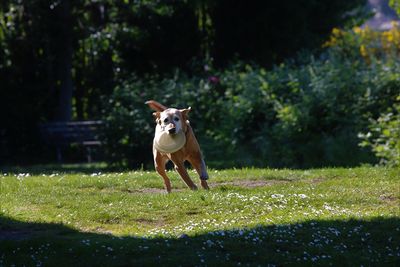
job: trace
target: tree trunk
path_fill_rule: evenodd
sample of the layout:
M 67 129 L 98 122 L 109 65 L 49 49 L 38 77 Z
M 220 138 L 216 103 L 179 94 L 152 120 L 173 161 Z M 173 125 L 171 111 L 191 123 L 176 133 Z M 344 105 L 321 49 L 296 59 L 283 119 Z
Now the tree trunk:
M 60 2 L 59 10 L 60 26 L 60 33 L 61 35 L 58 44 L 58 63 L 59 85 L 59 100 L 57 116 L 57 120 L 62 121 L 70 121 L 72 117 L 72 98 L 73 94 L 72 67 L 72 56 L 73 52 L 72 45 L 72 24 L 71 7 L 70 0 L 64 0 Z

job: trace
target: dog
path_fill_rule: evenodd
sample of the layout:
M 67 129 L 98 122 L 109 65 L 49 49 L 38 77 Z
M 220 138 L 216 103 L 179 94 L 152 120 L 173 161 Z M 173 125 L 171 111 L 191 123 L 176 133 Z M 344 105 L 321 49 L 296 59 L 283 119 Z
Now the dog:
M 171 183 L 166 173 L 165 165 L 169 160 L 173 162 L 176 170 L 189 188 L 193 190 L 197 190 L 197 186 L 192 181 L 183 163 L 187 161 L 192 165 L 198 174 L 200 179 L 202 188 L 208 190 L 209 188 L 207 181 L 209 177 L 207 171 L 205 163 L 197 140 L 188 119 L 188 114 L 192 108 L 183 109 L 169 108 L 153 100 L 150 100 L 145 102 L 152 110 L 157 111 L 153 113 L 156 122 L 155 135 L 153 141 L 153 152 L 155 169 L 159 175 L 163 178 L 166 190 L 169 194 L 171 191 Z

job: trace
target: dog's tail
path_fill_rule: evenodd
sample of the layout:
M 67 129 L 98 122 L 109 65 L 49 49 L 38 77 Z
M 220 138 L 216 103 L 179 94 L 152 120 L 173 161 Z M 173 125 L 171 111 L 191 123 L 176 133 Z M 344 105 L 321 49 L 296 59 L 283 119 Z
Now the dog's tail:
M 148 100 L 150 101 L 146 101 L 145 104 L 146 104 L 152 109 L 156 111 L 161 112 L 167 109 L 168 108 L 158 102 L 153 100 Z

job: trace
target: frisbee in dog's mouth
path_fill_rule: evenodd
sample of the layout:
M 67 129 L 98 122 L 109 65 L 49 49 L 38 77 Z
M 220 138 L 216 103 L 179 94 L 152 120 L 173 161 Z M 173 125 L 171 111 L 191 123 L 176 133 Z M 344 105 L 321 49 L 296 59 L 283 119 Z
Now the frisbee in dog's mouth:
M 164 153 L 173 153 L 177 151 L 183 147 L 186 141 L 186 137 L 184 133 L 180 132 L 175 134 L 168 134 L 168 133 L 163 131 L 163 132 L 156 133 L 154 140 L 154 145 L 157 150 Z

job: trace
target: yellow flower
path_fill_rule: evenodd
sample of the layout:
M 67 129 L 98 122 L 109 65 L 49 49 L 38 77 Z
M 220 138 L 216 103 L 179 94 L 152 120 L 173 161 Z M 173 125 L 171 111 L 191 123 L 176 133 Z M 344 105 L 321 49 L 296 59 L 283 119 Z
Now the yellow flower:
M 360 52 L 363 57 L 367 57 L 368 56 L 368 52 L 365 46 L 366 45 L 361 45 L 360 48 Z
M 339 36 L 341 34 L 341 30 L 337 28 L 333 28 L 332 33 L 332 35 L 337 36 Z
M 394 40 L 394 36 L 393 32 L 389 31 L 385 32 L 384 31 L 383 35 L 388 42 L 393 42 Z
M 357 34 L 361 34 L 362 30 L 360 27 L 354 27 L 353 30 L 354 33 Z

